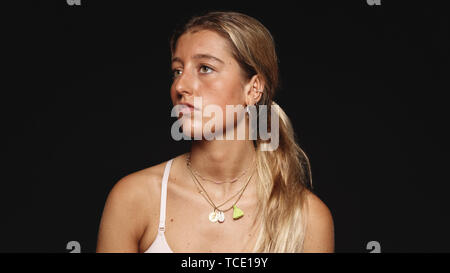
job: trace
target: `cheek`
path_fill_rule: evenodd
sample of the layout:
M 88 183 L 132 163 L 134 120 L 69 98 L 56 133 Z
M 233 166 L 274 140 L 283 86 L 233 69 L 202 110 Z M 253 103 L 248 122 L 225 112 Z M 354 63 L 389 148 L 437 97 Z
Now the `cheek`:
M 202 81 L 202 86 L 201 90 L 205 90 L 207 92 L 203 92 L 203 99 L 205 105 L 211 104 L 215 104 L 219 106 L 224 110 L 226 105 L 236 105 L 244 103 L 244 98 L 241 83 L 235 76 L 232 77 L 226 74 L 216 77 L 212 77 L 209 79 L 205 79 L 205 81 Z
M 222 124 L 225 128 L 226 124 L 229 126 L 236 123 L 238 118 L 227 120 L 226 113 L 226 106 L 229 105 L 235 106 L 238 105 L 245 105 L 245 99 L 242 84 L 239 79 L 236 75 L 228 75 L 224 73 L 217 77 L 202 81 L 204 93 L 203 94 L 202 101 L 204 106 L 209 105 L 214 105 L 218 106 L 221 110 L 222 114 Z M 204 124 L 212 119 L 216 119 L 220 117 L 204 117 Z

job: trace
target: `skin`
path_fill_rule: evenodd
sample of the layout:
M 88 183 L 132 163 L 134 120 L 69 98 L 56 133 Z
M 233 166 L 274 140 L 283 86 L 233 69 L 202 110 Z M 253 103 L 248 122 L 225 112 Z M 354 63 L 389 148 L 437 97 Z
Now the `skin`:
M 232 218 L 232 210 L 225 212 L 225 223 L 210 223 L 207 216 L 212 209 L 199 192 L 191 178 L 185 163 L 187 153 L 174 158 L 170 173 L 167 191 L 166 224 L 165 236 L 170 248 L 175 252 L 251 252 L 256 242 L 257 232 L 260 225 L 256 216 L 257 201 L 255 176 L 253 176 L 238 204 L 246 215 L 235 222 Z M 254 90 L 263 89 L 264 83 L 258 74 L 247 80 L 235 59 L 232 57 L 227 41 L 215 32 L 208 30 L 202 30 L 194 33 L 185 33 L 179 39 L 173 57 L 172 68 L 174 72 L 174 78 L 170 92 L 173 104 L 184 102 L 194 104 L 194 96 L 202 97 L 202 110 L 206 105 L 215 104 L 225 110 L 225 105 L 254 105 L 262 96 Z M 97 252 L 145 252 L 155 239 L 158 231 L 160 203 L 161 182 L 166 162 L 130 174 L 121 179 L 112 189 L 107 199 L 100 224 L 97 248 Z M 252 141 L 248 140 L 198 140 L 192 142 L 191 153 L 191 160 L 193 168 L 206 177 L 216 180 L 227 180 L 237 176 L 250 165 L 255 154 Z M 304 248 L 304 252 L 334 252 L 334 229 L 332 216 L 326 205 L 316 196 L 308 191 L 308 202 L 310 207 Z M 234 183 L 217 184 L 204 182 L 203 186 L 216 205 L 240 190 L 248 179 L 241 179 Z M 234 126 L 248 126 L 248 119 L 234 120 Z M 182 126 L 190 126 L 195 129 L 195 122 L 191 119 L 186 119 Z M 222 62 L 209 58 L 199 58 L 198 55 L 208 55 L 220 59 Z M 234 199 L 221 208 L 231 207 Z

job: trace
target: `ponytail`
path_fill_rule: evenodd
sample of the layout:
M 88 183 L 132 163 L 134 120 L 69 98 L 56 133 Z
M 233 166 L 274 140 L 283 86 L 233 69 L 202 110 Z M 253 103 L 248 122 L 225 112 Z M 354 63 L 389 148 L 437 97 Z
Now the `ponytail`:
M 257 163 L 257 172 L 260 183 L 258 183 L 258 195 L 260 202 L 259 217 L 262 221 L 262 225 L 254 251 L 259 252 L 301 252 L 305 235 L 306 224 L 305 213 L 306 201 L 304 189 L 310 187 L 312 190 L 312 180 L 309 159 L 297 143 L 295 134 L 291 123 L 288 117 L 278 104 L 272 101 L 272 107 L 276 107 L 279 120 L 279 145 L 277 149 L 273 151 L 264 151 L 260 148 L 264 143 L 261 139 L 256 140 Z M 270 119 L 267 124 L 271 124 Z

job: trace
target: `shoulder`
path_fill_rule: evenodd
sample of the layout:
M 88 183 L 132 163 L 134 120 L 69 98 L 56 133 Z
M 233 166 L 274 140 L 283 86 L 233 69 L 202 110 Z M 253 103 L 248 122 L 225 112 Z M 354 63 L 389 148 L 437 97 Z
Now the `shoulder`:
M 305 188 L 306 192 L 306 203 L 307 201 L 306 218 L 307 224 L 304 245 L 304 252 L 334 252 L 334 221 L 330 210 L 326 204 L 315 194 Z
M 131 197 L 137 197 L 145 195 L 151 193 L 151 189 L 157 188 L 158 184 L 162 178 L 163 174 L 163 169 L 167 161 L 156 165 L 137 171 L 130 173 L 123 177 L 118 180 L 111 190 L 111 194 L 119 195 L 125 199 L 129 199 Z
M 109 194 L 108 199 L 121 203 L 124 205 L 129 205 L 129 209 L 145 207 L 154 203 L 155 205 L 159 206 L 161 189 L 161 184 L 165 169 L 169 160 L 167 160 L 152 166 L 129 174 L 123 177 L 114 185 Z M 172 176 L 173 172 L 171 169 L 170 173 Z M 176 158 L 182 157 L 181 155 Z
M 109 192 L 103 211 L 99 230 L 97 251 L 103 251 L 132 252 L 137 251 L 137 243 L 146 229 L 150 219 L 157 216 L 160 198 L 161 181 L 166 161 L 156 165 L 128 174 L 117 181 Z
M 125 205 L 126 204 L 133 205 L 134 209 L 141 204 L 145 204 L 145 202 L 139 202 L 145 199 L 146 200 L 159 188 L 158 182 L 162 177 L 161 166 L 163 163 L 157 165 L 131 173 L 121 178 L 115 183 L 110 192 L 108 196 L 108 200 L 119 202 Z
M 160 200 L 161 184 L 165 168 L 169 160 L 167 160 L 146 168 L 128 174 L 117 181 L 111 189 L 107 199 L 107 202 L 119 204 L 120 202 L 122 208 L 136 212 L 140 209 L 151 208 L 159 205 Z

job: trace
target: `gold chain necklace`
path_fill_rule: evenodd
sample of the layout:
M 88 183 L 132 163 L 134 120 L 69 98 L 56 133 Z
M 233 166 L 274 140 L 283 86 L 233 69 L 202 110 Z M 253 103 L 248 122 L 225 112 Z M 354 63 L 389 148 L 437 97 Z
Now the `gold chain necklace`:
M 241 218 L 244 214 L 242 210 L 236 206 L 237 202 L 239 201 L 248 185 L 254 173 L 252 173 L 245 184 L 238 192 L 221 204 L 216 206 L 206 191 L 193 172 L 191 168 L 190 164 L 186 164 L 189 170 L 194 182 L 196 186 L 201 188 L 200 193 L 204 193 L 202 195 L 209 204 L 213 207 L 213 211 L 209 215 L 209 220 L 212 222 L 218 222 L 222 223 L 225 219 L 224 212 L 228 211 L 233 208 L 233 219 L 237 220 L 237 219 Z M 234 202 L 232 206 L 225 210 L 221 210 L 220 207 L 224 205 L 231 200 L 238 195 L 239 195 L 238 199 Z
M 233 183 L 235 182 L 245 175 L 250 168 L 250 167 L 254 165 L 255 159 L 254 159 L 252 164 L 249 165 L 246 170 L 243 171 L 240 175 L 233 179 L 230 179 L 230 181 L 218 182 L 211 179 L 206 178 L 200 175 L 196 170 L 191 168 L 192 172 L 197 176 L 201 178 L 202 180 L 207 181 L 214 182 L 212 183 L 218 184 L 229 183 Z M 190 167 L 191 165 L 190 156 L 190 152 L 187 156 L 187 163 Z

